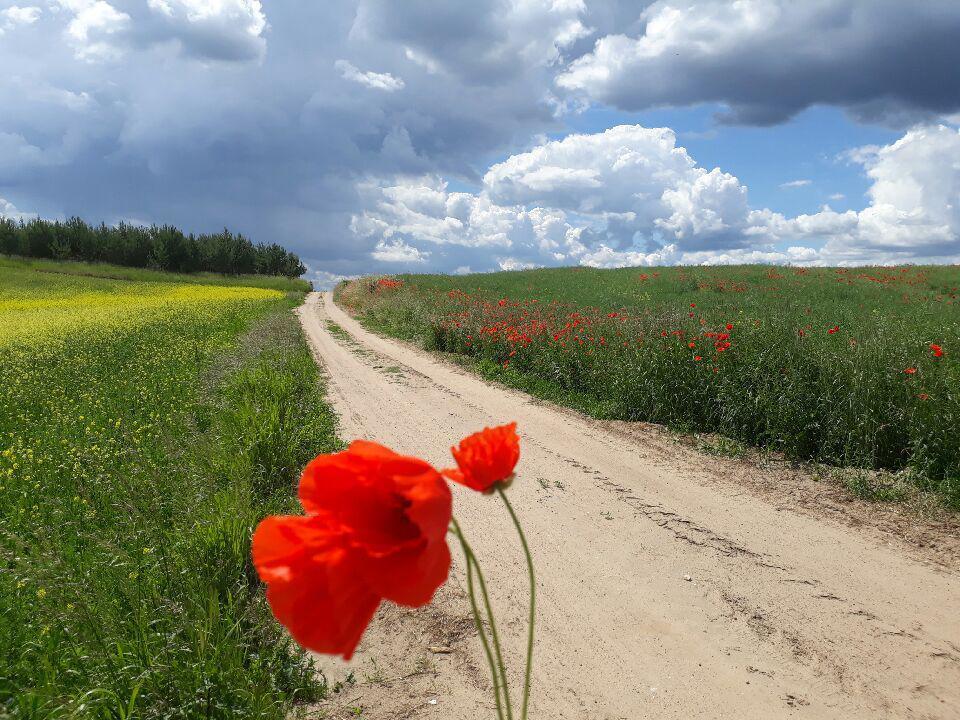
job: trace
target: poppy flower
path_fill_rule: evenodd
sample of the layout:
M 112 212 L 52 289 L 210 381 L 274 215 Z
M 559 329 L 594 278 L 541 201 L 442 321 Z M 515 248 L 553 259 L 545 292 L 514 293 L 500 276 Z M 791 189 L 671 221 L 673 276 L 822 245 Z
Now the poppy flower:
M 252 558 L 260 578 L 267 584 L 267 599 L 275 616 L 305 649 L 350 658 L 382 599 L 416 608 L 429 602 L 437 588 L 446 580 L 451 560 L 445 537 L 452 514 L 451 492 L 436 469 L 418 458 L 402 456 L 374 442 L 354 441 L 345 452 L 318 456 L 307 465 L 300 479 L 299 498 L 306 516 L 274 516 L 264 519 L 253 534 Z
M 933 356 L 938 358 L 943 356 L 943 350 L 940 345 L 931 343 L 929 346 L 932 352 Z
M 838 332 L 839 330 L 839 326 L 837 325 L 832 328 L 828 329 L 828 334 L 834 334 Z
M 917 369 L 914 367 L 909 367 L 904 369 L 904 373 L 911 375 L 916 373 Z
M 730 331 L 733 330 L 733 324 L 729 323 L 727 323 L 726 326 L 726 330 Z
M 492 428 L 487 428 L 462 440 L 458 446 L 450 449 L 459 467 L 440 471 L 444 476 L 453 481 L 480 492 L 492 492 L 496 485 L 512 479 L 514 469 L 519 459 L 519 440 L 516 430 L 516 422 Z
M 694 356 L 694 360 L 698 362 L 702 360 L 702 356 L 696 355 L 698 356 Z

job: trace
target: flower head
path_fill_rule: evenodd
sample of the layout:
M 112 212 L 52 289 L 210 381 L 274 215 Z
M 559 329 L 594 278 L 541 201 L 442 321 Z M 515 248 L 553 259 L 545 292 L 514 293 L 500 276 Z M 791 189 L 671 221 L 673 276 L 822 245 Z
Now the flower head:
M 903 372 L 906 374 L 911 375 L 916 373 L 917 369 L 914 367 L 906 367 Z
M 442 474 L 449 479 L 481 492 L 492 492 L 497 484 L 506 483 L 511 479 L 520 454 L 515 422 L 510 424 L 486 429 L 462 439 L 458 447 L 450 448 L 459 468 L 443 470 Z
M 937 344 L 931 343 L 929 346 L 932 353 L 934 357 L 938 358 L 943 356 L 944 352 L 941 346 Z
M 254 533 L 252 555 L 259 577 L 268 585 L 267 597 L 274 614 L 302 646 L 317 652 L 342 655 L 349 660 L 382 598 L 411 607 L 424 606 L 447 577 L 451 558 L 445 537 L 452 513 L 451 492 L 437 470 L 423 460 L 399 455 L 376 443 L 355 440 L 345 452 L 317 456 L 303 471 L 298 494 L 307 516 L 271 516 L 262 521 Z

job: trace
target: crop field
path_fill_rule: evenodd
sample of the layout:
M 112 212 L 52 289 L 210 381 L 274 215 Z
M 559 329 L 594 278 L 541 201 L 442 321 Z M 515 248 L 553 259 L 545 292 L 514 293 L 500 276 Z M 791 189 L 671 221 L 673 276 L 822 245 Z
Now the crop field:
M 861 468 L 885 470 L 954 507 L 960 507 L 960 289 L 960 267 L 804 268 L 740 266 L 704 268 L 553 269 L 461 276 L 412 275 L 351 281 L 337 287 L 337 300 L 372 328 L 467 360 L 488 377 L 604 418 L 662 423 L 686 432 L 714 433 L 796 458 Z M 882 499 L 884 490 L 864 492 Z
M 249 536 L 260 517 L 292 507 L 294 476 L 310 456 L 336 447 L 333 416 L 323 400 L 323 388 L 291 308 L 302 298 L 302 286 L 270 278 L 272 289 L 223 284 L 135 281 L 62 274 L 55 263 L 0 260 L 0 565 L 0 717 L 285 717 L 294 698 L 312 698 L 325 691 L 303 653 L 293 648 L 270 616 L 249 558 Z

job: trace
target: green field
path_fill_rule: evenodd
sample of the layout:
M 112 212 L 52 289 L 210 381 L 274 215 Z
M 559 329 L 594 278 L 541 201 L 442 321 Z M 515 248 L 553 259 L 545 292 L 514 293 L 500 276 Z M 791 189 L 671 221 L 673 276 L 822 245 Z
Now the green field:
M 960 267 L 817 269 L 741 266 L 732 267 L 592 269 L 568 268 L 462 276 L 409 275 L 386 281 L 371 278 L 340 284 L 336 297 L 371 328 L 461 357 L 489 377 L 604 418 L 657 422 L 686 432 L 715 433 L 791 457 L 844 466 L 892 471 L 910 486 L 936 495 L 946 504 L 960 508 Z M 866 489 L 863 494 L 884 497 L 886 491 Z
M 250 535 L 261 516 L 294 508 L 293 479 L 308 457 L 336 447 L 333 415 L 324 402 L 319 376 L 290 308 L 300 302 L 302 286 L 271 277 L 254 288 L 229 280 L 165 277 L 103 266 L 78 267 L 50 262 L 0 261 L 0 562 L 0 716 L 127 718 L 245 717 L 284 718 L 296 698 L 309 699 L 325 691 L 306 657 L 292 646 L 269 613 L 249 557 Z M 133 280 L 88 277 L 95 271 Z

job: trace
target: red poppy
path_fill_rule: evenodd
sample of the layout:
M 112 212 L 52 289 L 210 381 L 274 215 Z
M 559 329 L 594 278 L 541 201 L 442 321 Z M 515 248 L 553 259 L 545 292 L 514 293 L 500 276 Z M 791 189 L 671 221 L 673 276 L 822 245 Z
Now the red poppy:
M 696 306 L 696 304 L 694 303 L 690 303 L 690 307 L 693 308 L 697 307 Z
M 698 362 L 702 360 L 702 356 L 696 355 L 698 356 L 694 356 L 694 360 Z
M 441 470 L 442 474 L 449 479 L 481 492 L 491 492 L 497 484 L 511 479 L 520 454 L 516 423 L 491 428 L 487 428 L 462 440 L 458 447 L 450 448 L 459 468 Z
M 729 323 L 727 323 L 726 326 L 726 330 L 730 331 L 734 328 L 733 324 Z
M 452 513 L 451 493 L 437 470 L 420 459 L 399 455 L 376 443 L 355 440 L 345 452 L 318 456 L 303 470 L 298 496 L 307 516 L 271 516 L 262 521 L 253 535 L 252 556 L 259 576 L 267 585 L 267 598 L 274 614 L 302 646 L 317 652 L 342 655 L 349 660 L 382 598 L 410 607 L 424 606 L 447 577 L 451 558 L 445 538 Z
M 920 400 L 925 401 L 929 399 L 929 395 L 926 393 L 921 393 L 917 396 Z
M 941 345 L 931 343 L 929 346 L 932 352 L 933 356 L 939 358 L 944 354 Z
M 839 331 L 839 327 L 838 325 L 831 328 L 828 330 L 828 334 L 834 334 L 838 332 Z
M 916 373 L 917 369 L 914 367 L 909 367 L 904 369 L 904 373 L 911 375 Z
M 695 348 L 696 344 L 696 343 L 692 341 L 688 343 L 688 347 L 692 349 L 693 348 Z

